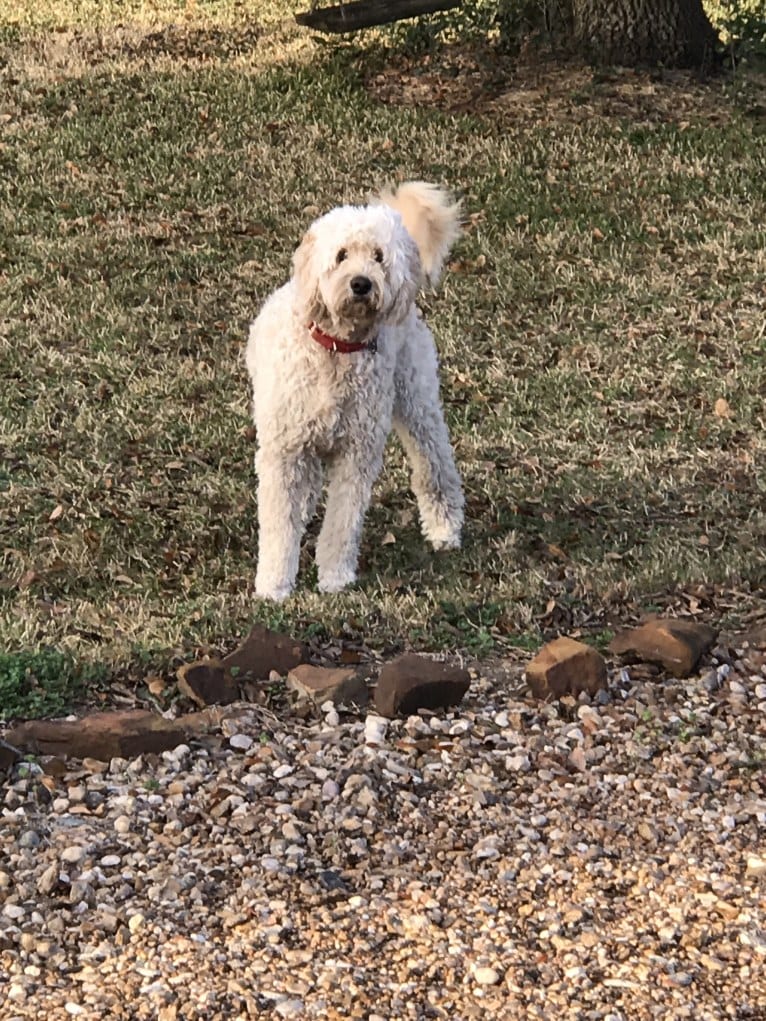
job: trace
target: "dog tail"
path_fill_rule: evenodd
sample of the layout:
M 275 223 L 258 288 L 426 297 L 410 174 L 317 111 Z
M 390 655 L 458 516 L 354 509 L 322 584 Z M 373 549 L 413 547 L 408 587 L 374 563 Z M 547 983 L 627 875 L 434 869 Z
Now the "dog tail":
M 405 182 L 394 192 L 387 190 L 381 196 L 382 201 L 400 213 L 406 228 L 418 247 L 425 275 L 429 283 L 434 286 L 439 282 L 443 268 L 444 262 L 454 241 L 460 232 L 460 202 L 453 203 L 447 192 L 432 184 L 420 181 Z

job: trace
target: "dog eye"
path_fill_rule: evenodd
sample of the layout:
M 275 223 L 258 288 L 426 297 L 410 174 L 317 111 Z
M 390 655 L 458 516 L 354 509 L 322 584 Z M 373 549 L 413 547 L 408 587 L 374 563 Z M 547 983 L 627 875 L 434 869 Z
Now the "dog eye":
M 337 254 L 336 260 L 338 264 L 344 261 L 347 257 L 347 251 L 345 248 L 341 248 Z
M 376 248 L 374 252 L 374 257 L 376 262 L 381 263 L 383 260 L 383 253 L 380 248 Z

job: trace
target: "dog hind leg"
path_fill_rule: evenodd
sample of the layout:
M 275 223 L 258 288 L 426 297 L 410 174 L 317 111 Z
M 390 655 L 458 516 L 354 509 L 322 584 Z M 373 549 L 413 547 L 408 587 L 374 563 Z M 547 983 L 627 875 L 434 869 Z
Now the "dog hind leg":
M 401 395 L 395 404 L 393 426 L 403 446 L 411 467 L 411 485 L 417 500 L 423 534 L 435 549 L 459 548 L 464 517 L 464 500 L 460 477 L 455 464 L 447 427 L 438 399 L 421 403 L 415 394 Z

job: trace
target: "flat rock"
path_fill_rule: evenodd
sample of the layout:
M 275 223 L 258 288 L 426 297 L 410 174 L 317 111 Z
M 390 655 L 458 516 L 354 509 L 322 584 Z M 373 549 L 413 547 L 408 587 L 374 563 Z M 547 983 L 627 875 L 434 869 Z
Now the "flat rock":
M 268 680 L 272 670 L 283 676 L 299 665 L 308 661 L 308 648 L 301 642 L 257 624 L 238 648 L 223 658 L 222 664 L 238 682 L 245 680 L 257 681 Z
M 307 664 L 302 664 L 289 671 L 287 678 L 287 687 L 297 692 L 300 699 L 309 699 L 319 704 L 330 701 L 335 704 L 346 703 L 366 704 L 368 695 L 365 681 L 355 670 L 348 668 L 329 668 Z
M 214 658 L 185 664 L 177 670 L 177 683 L 180 691 L 202 708 L 215 704 L 226 705 L 238 699 L 239 690 L 237 682 L 221 661 Z
M 187 740 L 193 734 L 205 733 L 217 727 L 218 719 L 206 713 L 195 713 L 169 720 L 143 709 L 96 713 L 78 720 L 62 719 L 29 721 L 14 728 L 6 734 L 7 741 L 25 753 L 80 758 L 92 758 L 108 761 L 115 757 L 131 759 L 148 752 L 157 753 L 174 748 Z
M 701 658 L 712 646 L 716 638 L 716 631 L 707 625 L 697 622 L 670 618 L 666 619 L 657 618 L 649 621 L 637 628 L 619 632 L 610 643 L 609 650 L 617 655 L 633 657 L 646 661 L 659 663 L 675 677 L 688 677 L 695 669 Z
M 393 717 L 398 714 L 411 715 L 421 708 L 433 709 L 457 705 L 469 689 L 470 677 L 467 670 L 446 662 L 439 662 L 414 654 L 406 654 L 384 665 L 380 673 L 375 693 L 375 708 L 382 716 Z
M 607 668 L 603 657 L 593 647 L 567 637 L 560 637 L 546 644 L 526 667 L 526 678 L 534 697 L 545 700 L 559 698 L 565 695 L 570 695 L 576 698 L 583 692 L 593 695 L 607 686 Z

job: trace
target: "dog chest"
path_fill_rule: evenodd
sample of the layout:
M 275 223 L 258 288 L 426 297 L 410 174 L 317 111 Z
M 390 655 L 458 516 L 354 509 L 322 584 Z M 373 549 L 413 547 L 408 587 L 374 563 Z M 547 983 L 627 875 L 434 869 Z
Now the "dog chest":
M 304 446 L 311 445 L 320 456 L 325 457 L 339 452 L 351 445 L 362 445 L 375 440 L 382 430 L 387 434 L 390 427 L 393 398 L 393 374 L 384 363 L 376 365 L 369 364 L 379 356 L 372 354 L 365 354 L 351 362 L 350 356 L 332 355 L 321 365 L 313 379 L 309 376 L 304 382 L 295 407 L 300 422 L 299 431 Z

